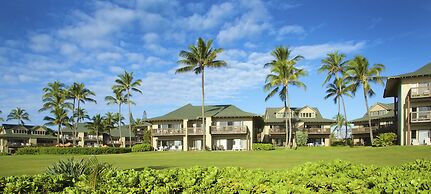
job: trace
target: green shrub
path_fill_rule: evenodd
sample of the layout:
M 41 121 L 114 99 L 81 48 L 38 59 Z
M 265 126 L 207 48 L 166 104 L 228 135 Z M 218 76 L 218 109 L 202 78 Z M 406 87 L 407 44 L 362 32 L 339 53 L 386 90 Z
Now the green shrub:
M 5 156 L 10 155 L 6 152 L 0 152 L 0 156 Z
M 378 135 L 376 139 L 374 141 L 374 146 L 380 147 L 385 146 L 386 146 L 394 145 L 394 143 L 397 139 L 397 135 L 394 133 L 381 133 L 383 134 Z
M 132 147 L 132 152 L 141 152 L 152 151 L 153 149 L 151 145 L 149 144 L 143 143 L 145 144 L 137 144 L 133 146 Z
M 140 171 L 130 170 L 124 170 L 120 171 L 107 169 L 97 175 L 96 183 L 92 182 L 90 177 L 95 175 L 83 175 L 76 179 L 71 176 L 63 175 L 51 175 L 45 174 L 29 176 L 0 177 L 0 193 L 51 193 L 55 192 L 74 193 L 428 193 L 431 188 L 431 178 L 428 174 L 431 170 L 431 161 L 419 160 L 418 161 L 396 166 L 379 167 L 362 165 L 344 161 L 340 161 L 309 163 L 287 170 L 275 170 L 249 169 L 230 167 L 225 168 L 207 167 L 177 168 L 162 170 L 157 170 L 146 168 Z
M 257 144 L 253 144 L 253 150 L 264 151 L 275 150 L 274 146 L 272 145 L 274 144 L 255 143 Z
M 305 146 L 307 144 L 308 138 L 308 133 L 306 132 L 300 131 L 296 131 L 295 135 L 295 139 L 298 146 Z
M 24 147 L 22 148 L 18 148 L 16 152 L 16 154 L 21 155 L 28 155 L 49 154 L 67 154 L 88 155 L 110 154 L 114 154 L 127 153 L 131 152 L 131 148 L 106 147 L 102 148 L 90 147 L 63 147 L 65 148 L 59 147 Z

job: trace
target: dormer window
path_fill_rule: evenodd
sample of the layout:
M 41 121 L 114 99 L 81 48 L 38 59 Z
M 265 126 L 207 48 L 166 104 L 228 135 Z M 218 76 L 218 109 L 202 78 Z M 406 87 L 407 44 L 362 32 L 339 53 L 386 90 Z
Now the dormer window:
M 380 110 L 378 111 L 371 111 L 370 113 L 371 117 L 375 116 L 379 116 L 387 114 L 388 111 L 386 110 Z
M 315 118 L 315 113 L 300 113 L 300 117 L 303 118 Z

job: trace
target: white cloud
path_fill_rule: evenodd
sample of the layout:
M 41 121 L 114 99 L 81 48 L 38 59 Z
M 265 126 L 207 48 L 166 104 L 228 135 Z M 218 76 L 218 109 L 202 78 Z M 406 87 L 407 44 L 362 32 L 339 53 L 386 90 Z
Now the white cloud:
M 122 67 L 116 66 L 110 66 L 109 68 L 111 72 L 115 74 L 119 74 L 124 72 L 124 69 Z
M 98 61 L 104 62 L 108 62 L 117 61 L 121 59 L 122 57 L 122 55 L 118 53 L 110 52 L 105 52 L 101 53 L 98 53 L 96 57 Z
M 183 22 L 184 22 L 189 29 L 194 30 L 204 30 L 213 28 L 216 26 L 221 24 L 223 20 L 227 18 L 232 15 L 235 10 L 233 4 L 229 2 L 224 2 L 224 3 L 212 5 L 208 12 L 207 11 L 205 15 L 196 14 L 196 13 L 189 17 L 185 18 Z
M 278 30 L 278 35 L 281 36 L 283 36 L 289 34 L 301 34 L 305 32 L 304 28 L 302 26 L 296 25 L 287 25 L 282 27 L 281 27 L 279 31 Z
M 311 45 L 309 45 L 294 47 L 294 53 L 301 55 L 305 57 L 305 59 L 310 60 L 316 59 L 324 57 L 327 53 L 337 51 L 344 53 L 350 53 L 358 51 L 362 49 L 366 46 L 366 42 L 364 41 L 357 42 L 351 41 L 346 41 L 348 42 L 330 43 Z
M 38 34 L 30 37 L 30 46 L 29 44 L 30 49 L 31 49 L 36 52 L 45 52 L 49 51 L 53 49 L 52 37 L 46 34 Z
M 159 38 L 158 34 L 151 32 L 153 33 L 146 33 L 143 38 L 143 40 L 147 43 L 152 43 L 157 42 L 157 41 Z

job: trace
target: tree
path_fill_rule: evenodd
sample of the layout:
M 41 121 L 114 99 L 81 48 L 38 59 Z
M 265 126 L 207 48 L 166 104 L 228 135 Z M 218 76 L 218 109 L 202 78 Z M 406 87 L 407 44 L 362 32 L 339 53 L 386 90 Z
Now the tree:
M 26 110 L 21 108 L 18 108 L 11 110 L 10 114 L 7 117 L 7 121 L 12 120 L 18 120 L 18 125 L 23 125 L 25 124 L 24 121 L 30 121 L 29 115 L 26 111 Z
M 132 102 L 131 99 L 132 95 L 131 93 L 132 91 L 137 92 L 142 94 L 142 91 L 137 87 L 141 86 L 141 84 L 142 80 L 140 79 L 134 80 L 133 73 L 133 72 L 130 73 L 126 71 L 125 70 L 124 74 L 118 75 L 118 77 L 115 81 L 116 85 L 114 85 L 114 90 L 119 90 L 120 93 L 125 92 L 126 92 L 126 99 L 128 104 L 129 120 L 129 138 L 130 148 L 132 145 L 131 135 L 132 133 L 132 119 L 131 106 Z
M 0 117 L 0 122 L 3 122 L 4 120 L 4 119 Z M 0 109 L 0 114 L 2 114 L 2 111 Z
M 109 137 L 113 147 L 115 147 L 114 142 L 113 144 L 111 133 L 112 135 L 112 129 L 116 128 L 115 127 L 114 125 L 115 121 L 115 114 L 111 112 L 107 112 L 104 117 L 104 122 L 103 120 L 104 125 L 107 130 L 108 132 L 109 130 Z
M 92 91 L 88 89 L 87 89 L 83 83 L 74 83 L 69 87 L 68 92 L 68 98 L 72 100 L 73 102 L 72 108 L 73 116 L 76 120 L 73 120 L 73 137 L 74 135 L 73 142 L 74 147 L 76 144 L 77 132 L 77 128 L 81 118 L 80 113 L 80 108 L 81 103 L 84 104 L 87 102 L 91 102 L 98 103 L 91 97 L 97 95 Z
M 123 119 L 119 119 L 124 117 L 121 116 L 121 110 L 122 104 L 127 103 L 127 99 L 126 98 L 119 89 L 116 89 L 115 86 L 112 88 L 114 95 L 115 96 L 106 96 L 105 99 L 108 105 L 115 104 L 119 105 L 118 106 L 118 110 L 117 114 L 113 115 L 115 116 L 114 120 L 118 123 L 117 127 L 118 127 L 120 139 L 120 144 L 123 145 L 122 142 L 121 126 L 122 122 Z
M 197 45 L 193 45 L 193 44 L 188 47 L 189 51 L 182 50 L 179 54 L 180 58 L 181 58 L 178 62 L 179 64 L 184 65 L 176 70 L 176 73 L 183 73 L 192 71 L 196 74 L 201 74 L 202 103 L 201 110 L 202 124 L 202 128 L 204 132 L 203 135 L 203 143 L 204 149 L 206 148 L 205 139 L 206 136 L 205 117 L 205 68 L 218 68 L 227 66 L 225 60 L 217 60 L 217 56 L 224 50 L 221 48 L 212 48 L 213 40 L 209 39 L 206 43 L 204 39 L 200 38 L 197 41 Z
M 344 124 L 345 124 L 345 120 L 343 116 L 344 115 L 338 114 L 333 118 L 335 121 L 335 123 L 331 124 L 331 127 L 334 127 L 334 131 L 332 132 L 338 131 L 339 135 L 337 136 L 341 137 L 341 130 Z M 346 132 L 347 134 L 347 129 Z
M 304 76 L 308 73 L 303 69 L 296 67 L 297 62 L 304 58 L 299 55 L 292 58 L 290 56 L 292 51 L 287 47 L 278 47 L 272 51 L 271 54 L 275 59 L 268 63 L 263 66 L 270 68 L 270 73 L 266 77 L 264 89 L 265 92 L 269 92 L 265 99 L 265 102 L 278 93 L 280 99 L 284 102 L 285 118 L 285 123 L 286 129 L 288 126 L 289 133 L 286 133 L 286 146 L 291 148 L 292 132 L 292 112 L 290 108 L 289 91 L 289 85 L 306 88 L 305 84 L 299 81 L 299 78 Z
M 351 84 L 349 80 L 345 78 L 336 78 L 333 83 L 327 84 L 326 96 L 323 98 L 327 99 L 331 97 L 335 97 L 333 99 L 335 104 L 340 104 L 340 99 L 343 106 L 344 114 L 344 115 L 343 119 L 345 123 L 345 139 L 347 139 L 348 123 L 346 109 L 345 101 L 344 100 L 344 96 L 352 97 L 352 92 L 355 84 Z M 340 116 L 340 113 L 336 114 Z
M 96 115 L 92 117 L 90 122 L 87 122 L 86 128 L 87 127 L 92 133 L 96 134 L 96 135 L 97 141 L 96 139 L 98 146 L 99 144 L 99 134 L 101 134 L 106 131 L 105 130 L 103 120 L 104 122 L 104 117 L 103 117 L 99 114 Z
M 61 128 L 63 126 L 67 126 L 69 122 L 70 118 L 68 116 L 67 109 L 61 106 L 56 106 L 49 112 L 54 116 L 52 117 L 48 116 L 44 117 L 44 120 L 48 122 L 44 124 L 50 126 L 58 126 L 57 137 L 57 143 L 59 143 L 60 139 L 59 141 L 60 133 L 62 137 L 63 136 Z M 64 140 L 63 138 L 63 142 L 64 144 Z
M 368 102 L 368 96 L 372 97 L 375 93 L 370 85 L 371 83 L 384 85 L 384 79 L 386 78 L 380 75 L 385 68 L 383 64 L 375 64 L 371 66 L 366 58 L 362 56 L 357 56 L 348 63 L 348 69 L 347 71 L 348 77 L 346 78 L 354 84 L 353 93 L 356 93 L 357 89 L 362 85 L 366 109 L 367 109 L 368 120 L 370 137 L 371 144 L 373 144 L 373 134 L 372 129 L 370 112 Z

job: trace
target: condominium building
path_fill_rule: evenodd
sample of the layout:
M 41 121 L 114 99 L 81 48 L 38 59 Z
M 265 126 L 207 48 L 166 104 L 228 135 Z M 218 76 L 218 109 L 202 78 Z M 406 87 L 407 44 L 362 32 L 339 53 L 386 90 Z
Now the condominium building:
M 7 124 L 3 124 L 0 128 L 0 152 L 14 152 L 18 148 L 28 146 L 51 146 L 56 144 L 56 139 L 57 139 L 52 130 L 44 126 L 23 125 Z
M 205 126 L 202 127 L 202 123 L 201 106 L 195 106 L 188 104 L 162 116 L 149 119 L 148 122 L 152 123 L 152 146 L 158 150 L 201 150 L 205 148 L 213 150 L 250 150 L 255 139 L 255 121 L 258 117 L 257 115 L 243 111 L 237 107 L 232 105 L 219 105 L 205 106 Z M 205 141 L 202 140 L 205 136 Z
M 395 108 L 393 103 L 376 103 L 370 107 L 371 124 L 371 128 L 373 132 L 373 138 L 380 134 L 390 132 L 397 133 L 396 126 L 393 124 L 396 122 L 395 117 L 395 112 L 394 108 Z M 366 112 L 363 117 L 355 119 L 350 122 L 354 124 L 351 130 L 352 130 L 352 137 L 354 145 L 371 145 L 370 136 L 369 118 Z
M 413 72 L 389 77 L 387 81 L 384 93 L 384 98 L 393 97 L 395 106 L 395 110 L 396 126 L 400 145 L 430 145 L 431 131 L 431 63 L 430 63 Z
M 317 108 L 308 106 L 303 107 L 292 107 L 290 111 L 288 112 L 292 114 L 292 128 L 293 138 L 297 131 L 302 131 L 308 133 L 308 145 L 317 145 L 330 146 L 331 124 L 335 122 L 334 120 L 323 118 L 320 112 Z M 264 127 L 262 132 L 260 136 L 262 142 L 268 142 L 272 143 L 276 146 L 284 146 L 286 141 L 286 131 L 288 134 L 288 130 L 286 130 L 286 122 L 285 107 L 279 108 L 266 108 L 265 114 L 263 118 L 264 122 Z

